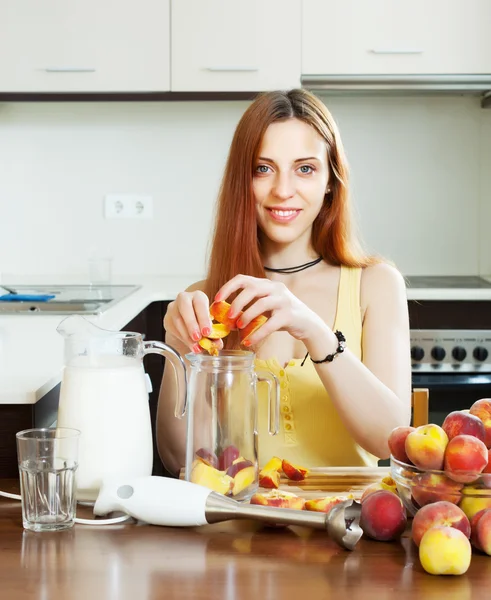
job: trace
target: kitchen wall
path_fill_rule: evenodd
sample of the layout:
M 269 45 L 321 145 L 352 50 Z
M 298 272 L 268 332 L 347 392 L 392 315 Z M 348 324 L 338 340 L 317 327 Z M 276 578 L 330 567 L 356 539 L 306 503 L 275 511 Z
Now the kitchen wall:
M 33 274 L 70 274 L 84 281 L 87 275 L 87 259 L 92 253 L 113 255 L 116 275 L 154 274 L 200 275 L 204 269 L 215 198 L 234 127 L 248 104 L 244 102 L 161 103 L 0 103 L 0 270 L 6 279 Z M 343 97 L 325 98 L 340 127 L 352 171 L 353 197 L 361 231 L 368 248 L 392 259 L 405 274 L 491 274 L 491 242 L 488 230 L 491 215 L 491 110 L 482 110 L 476 97 Z M 109 193 L 149 194 L 154 197 L 154 219 L 149 221 L 103 219 L 103 197 Z

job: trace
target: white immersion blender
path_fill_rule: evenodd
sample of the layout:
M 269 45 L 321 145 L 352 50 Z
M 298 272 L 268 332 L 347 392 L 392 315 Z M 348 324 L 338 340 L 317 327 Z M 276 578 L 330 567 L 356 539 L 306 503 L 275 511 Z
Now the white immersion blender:
M 153 476 L 144 476 L 117 482 L 105 482 L 102 486 L 94 507 L 94 514 L 98 516 L 106 515 L 114 511 L 121 511 L 138 520 L 154 525 L 180 527 L 192 527 L 237 519 L 246 519 L 278 524 L 305 526 L 327 531 L 330 537 L 343 548 L 353 550 L 363 533 L 359 523 L 361 505 L 351 499 L 334 506 L 329 513 L 297 510 L 259 505 L 244 504 L 212 491 L 206 487 L 182 480 Z

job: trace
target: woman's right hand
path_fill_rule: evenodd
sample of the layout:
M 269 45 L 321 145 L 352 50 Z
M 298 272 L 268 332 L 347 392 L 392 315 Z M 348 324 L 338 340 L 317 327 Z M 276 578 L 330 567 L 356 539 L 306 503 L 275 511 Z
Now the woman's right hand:
M 210 303 L 206 294 L 200 290 L 185 291 L 178 294 L 175 300 L 169 304 L 164 320 L 164 327 L 166 332 L 179 340 L 192 351 L 196 353 L 203 352 L 198 342 L 201 338 L 205 337 L 211 333 L 212 324 L 209 309 Z

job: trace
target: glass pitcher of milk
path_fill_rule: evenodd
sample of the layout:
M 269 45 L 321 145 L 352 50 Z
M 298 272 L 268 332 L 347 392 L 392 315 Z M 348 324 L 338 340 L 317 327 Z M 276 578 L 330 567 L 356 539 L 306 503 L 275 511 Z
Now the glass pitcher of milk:
M 151 475 L 153 460 L 152 430 L 146 378 L 143 366 L 143 357 L 150 353 L 160 354 L 169 360 L 173 366 L 177 377 L 178 395 L 177 402 L 184 406 L 186 390 L 186 373 L 182 357 L 170 346 L 157 341 L 143 341 L 142 334 L 129 332 L 118 332 L 103 330 L 79 315 L 72 315 L 61 322 L 57 330 L 65 339 L 65 364 L 61 385 L 57 425 L 61 427 L 75 428 L 81 431 L 79 443 L 79 465 L 77 473 L 77 501 L 94 502 L 104 479 Z

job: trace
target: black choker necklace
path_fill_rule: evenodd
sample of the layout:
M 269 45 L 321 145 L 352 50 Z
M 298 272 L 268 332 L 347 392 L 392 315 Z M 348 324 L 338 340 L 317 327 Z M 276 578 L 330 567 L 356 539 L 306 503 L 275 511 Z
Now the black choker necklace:
M 293 267 L 281 268 L 271 268 L 264 266 L 264 270 L 279 273 L 283 273 L 287 274 L 296 273 L 302 271 L 319 263 L 323 259 L 320 256 L 319 258 L 301 265 Z

